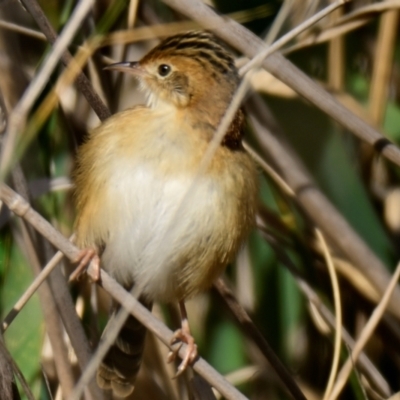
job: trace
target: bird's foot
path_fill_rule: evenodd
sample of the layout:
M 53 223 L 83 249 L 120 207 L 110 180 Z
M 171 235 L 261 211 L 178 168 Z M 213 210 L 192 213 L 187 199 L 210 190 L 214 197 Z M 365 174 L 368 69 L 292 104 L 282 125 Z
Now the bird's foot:
M 69 282 L 79 279 L 87 269 L 90 262 L 94 269 L 94 273 L 92 277 L 93 281 L 96 282 L 100 280 L 100 259 L 96 250 L 92 248 L 88 248 L 81 251 L 76 259 L 75 263 L 79 263 L 77 267 L 71 274 L 69 278 Z
M 174 350 L 169 353 L 167 359 L 168 363 L 169 363 L 175 360 L 181 347 L 182 343 L 187 343 L 186 353 L 181 363 L 178 368 L 175 378 L 182 374 L 185 371 L 189 364 L 193 363 L 196 358 L 198 354 L 197 346 L 193 337 L 190 332 L 188 325 L 183 325 L 182 328 L 175 331 L 171 341 L 171 345 L 181 342 L 181 345 Z

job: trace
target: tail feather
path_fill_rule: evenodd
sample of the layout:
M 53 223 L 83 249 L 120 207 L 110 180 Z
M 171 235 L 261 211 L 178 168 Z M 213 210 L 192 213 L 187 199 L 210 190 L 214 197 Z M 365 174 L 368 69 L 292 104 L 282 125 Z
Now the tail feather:
M 110 348 L 98 369 L 97 374 L 97 382 L 100 388 L 107 390 L 112 390 L 117 397 L 126 397 L 132 393 L 134 389 L 135 380 L 140 368 L 143 353 L 146 334 L 146 329 L 134 316 L 129 316 L 118 336 L 115 342 Z M 104 332 L 106 332 L 107 328 L 112 325 L 115 314 L 115 310 L 106 327 Z M 143 305 L 150 309 L 152 308 L 152 304 L 147 303 L 140 299 Z

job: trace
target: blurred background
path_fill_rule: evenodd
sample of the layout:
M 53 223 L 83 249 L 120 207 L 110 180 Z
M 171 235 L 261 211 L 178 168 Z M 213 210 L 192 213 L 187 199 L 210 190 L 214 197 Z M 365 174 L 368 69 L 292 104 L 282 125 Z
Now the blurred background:
M 321 310 L 310 306 L 310 299 L 301 286 L 304 280 L 331 315 L 335 314 L 332 285 L 321 244 L 316 236 L 314 223 L 295 199 L 260 168 L 260 218 L 266 227 L 254 231 L 233 265 L 227 268 L 225 280 L 308 399 L 322 399 L 331 372 L 335 331 L 321 316 Z M 397 166 L 376 155 L 374 151 L 293 90 L 265 71 L 257 71 L 252 78 L 252 86 L 272 122 L 269 128 L 307 169 L 321 190 L 392 274 L 399 258 L 400 218 L 400 172 Z M 281 51 L 289 60 L 354 113 L 378 129 L 392 142 L 400 142 L 400 68 L 399 1 L 354 0 L 347 3 L 289 42 Z M 68 237 L 73 233 L 74 212 L 71 178 L 76 150 L 88 133 L 100 120 L 74 82 L 61 83 L 67 69 L 60 61 L 31 110 L 13 160 L 13 168 L 6 181 L 55 227 Z M 182 15 L 157 0 L 96 0 L 93 8 L 68 47 L 99 96 L 113 113 L 144 101 L 133 78 L 101 70 L 106 64 L 123 60 L 137 60 L 167 35 L 196 27 Z M 188 303 L 189 319 L 202 356 L 250 399 L 287 399 L 292 398 L 268 361 L 231 315 L 217 291 L 213 289 Z M 26 6 L 38 5 L 56 32 L 61 32 L 73 12 L 76 0 L 4 1 L 0 2 L 0 49 L 1 131 L 7 130 L 7 119 L 52 48 Z M 60 308 L 54 297 L 58 285 L 50 280 L 29 301 L 1 338 L 36 399 L 61 399 L 60 380 L 54 360 L 60 356 L 49 336 L 56 325 L 75 381 L 79 376 L 79 367 L 69 338 L 59 318 Z M 0 214 L 0 312 L 3 319 L 56 250 L 3 205 Z M 388 314 L 373 334 L 365 349 L 369 365 L 354 369 L 341 397 L 345 399 L 383 399 L 400 390 L 400 321 Z M 206 2 L 220 13 L 234 19 L 264 40 L 274 25 L 277 39 L 329 4 L 326 0 L 218 0 Z M 353 339 L 359 337 L 380 296 L 371 282 L 346 257 L 331 246 L 330 252 L 339 282 L 343 325 Z M 150 335 L 145 358 L 132 399 L 192 399 L 184 379 L 171 380 L 175 366 L 165 366 L 166 348 Z M 83 280 L 70 286 L 70 293 L 90 344 L 95 348 L 107 319 L 111 299 L 104 291 Z M 175 306 L 156 305 L 154 313 L 172 328 L 177 324 Z M 274 168 L 274 161 L 261 151 L 249 123 L 247 141 Z M 350 347 L 343 343 L 339 355 L 341 363 L 347 359 Z M 284 6 L 287 10 L 282 25 L 274 22 Z M 67 276 L 74 267 L 63 260 L 60 265 Z M 237 52 L 238 66 L 247 61 Z M 21 398 L 27 398 L 18 383 Z

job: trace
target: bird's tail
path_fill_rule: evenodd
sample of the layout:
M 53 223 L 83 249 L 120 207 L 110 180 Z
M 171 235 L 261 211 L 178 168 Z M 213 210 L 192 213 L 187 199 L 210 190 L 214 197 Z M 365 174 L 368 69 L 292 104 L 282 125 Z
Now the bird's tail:
M 126 321 L 115 342 L 110 348 L 98 369 L 97 374 L 97 382 L 100 388 L 107 390 L 111 389 L 116 396 L 121 397 L 126 397 L 133 392 L 135 380 L 140 368 L 144 347 L 146 333 L 146 329 L 137 319 L 130 315 Z M 113 323 L 117 311 L 114 311 L 103 333 L 104 334 Z M 152 305 L 141 300 L 142 303 L 151 311 Z

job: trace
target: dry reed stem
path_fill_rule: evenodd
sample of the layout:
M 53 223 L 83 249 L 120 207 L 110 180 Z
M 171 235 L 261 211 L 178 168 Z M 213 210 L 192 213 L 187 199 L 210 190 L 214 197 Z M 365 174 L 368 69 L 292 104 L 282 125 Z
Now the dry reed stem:
M 235 386 L 252 381 L 255 379 L 260 371 L 260 369 L 258 366 L 250 365 L 246 365 L 225 375 L 226 380 Z M 218 394 L 217 395 L 216 394 L 217 398 L 218 398 L 222 397 Z
M 362 296 L 370 301 L 374 304 L 377 304 L 380 298 L 380 294 L 367 278 L 361 273 L 362 272 L 349 262 L 343 259 L 338 257 L 334 257 L 334 262 L 335 268 L 340 275 L 347 280 L 348 283 L 354 287 Z
M 9 326 L 22 309 L 37 290 L 41 285 L 47 278 L 56 266 L 57 266 L 64 256 L 62 252 L 58 251 L 40 272 L 35 278 L 28 288 L 24 292 L 17 302 L 14 305 L 2 322 L 1 329 L 3 334 Z M 69 239 L 72 240 L 72 237 Z
M 77 259 L 81 251 L 75 246 L 59 232 L 47 221 L 31 207 L 29 203 L 5 184 L 0 184 L 0 199 L 6 204 L 10 211 L 11 211 L 28 222 L 32 226 L 53 245 L 62 252 L 73 262 Z
M 145 40 L 158 39 L 166 36 L 170 36 L 187 30 L 201 29 L 203 26 L 195 21 L 177 21 L 179 22 L 157 23 L 156 25 L 146 26 L 141 26 L 131 30 L 121 30 L 106 34 L 99 47 L 104 47 L 114 45 L 120 45 L 131 44 L 136 42 Z M 247 13 L 237 12 L 227 14 L 223 16 L 232 19 L 240 23 L 244 23 L 254 20 L 254 17 L 261 18 L 266 17 L 265 13 L 258 14 L 256 12 L 260 7 L 256 7 L 253 9 L 247 10 Z M 260 6 L 263 8 L 266 6 Z
M 138 0 L 130 0 L 129 5 L 127 16 L 127 31 L 132 31 L 134 27 L 136 21 L 139 2 Z M 120 94 L 123 82 L 126 78 L 126 74 L 118 74 L 114 85 L 113 92 L 113 102 L 110 106 L 116 110 L 118 109 L 119 101 L 121 97 Z M 126 60 L 129 48 L 128 44 L 124 44 L 123 47 L 121 60 Z
M 1 363 L 1 367 L 3 367 L 3 362 L 7 362 L 12 368 L 14 374 L 15 374 L 19 381 L 23 389 L 28 400 L 35 400 L 35 399 L 31 391 L 29 386 L 26 381 L 22 373 L 13 359 L 5 345 L 2 337 L 0 334 L 0 357 L 2 358 Z M 4 376 L 1 376 L 0 378 L 4 378 Z M 1 394 L 4 395 L 4 393 Z
M 337 373 L 339 363 L 341 348 L 342 313 L 339 284 L 337 276 L 330 251 L 323 235 L 318 229 L 314 229 L 318 240 L 321 244 L 331 282 L 334 301 L 335 328 L 334 349 L 330 374 L 323 398 L 325 400 L 329 398 Z
M 225 283 L 221 277 L 214 283 L 214 287 L 221 298 L 227 306 L 237 321 L 241 330 L 247 336 L 253 341 L 271 365 L 278 376 L 285 385 L 286 389 L 290 392 L 294 399 L 300 400 L 305 400 L 305 397 L 295 381 L 275 353 L 253 322 L 245 310 L 236 299 L 233 293 Z
M 216 397 L 212 390 L 208 384 L 204 379 L 199 376 L 194 376 L 190 381 L 190 386 L 192 391 L 193 399 L 194 400 L 216 400 Z
M 68 400 L 80 400 L 85 388 L 95 375 L 98 367 L 112 345 L 116 340 L 120 331 L 124 325 L 130 313 L 125 307 L 121 307 L 117 314 L 113 317 L 112 324 L 110 324 L 108 329 L 104 332 L 100 341 L 96 349 L 89 362 L 82 373 L 74 389 L 72 394 L 67 397 Z M 136 299 L 140 296 L 140 289 L 136 285 L 129 295 Z
M 43 63 L 39 71 L 35 76 L 14 109 L 10 112 L 7 129 L 1 150 L 0 165 L 0 179 L 4 179 L 5 175 L 13 162 L 15 148 L 18 142 L 18 138 L 25 126 L 27 115 L 39 95 L 48 81 L 48 77 L 50 76 L 60 59 L 60 58 L 80 27 L 83 20 L 92 7 L 94 0 L 82 0 L 76 7 L 74 11 L 53 48 Z
M 140 367 L 145 370 L 154 372 L 156 370 L 158 373 L 159 380 L 163 381 L 163 386 L 166 393 L 166 397 L 169 399 L 179 398 L 177 385 L 175 381 L 171 380 L 171 376 L 173 376 L 174 370 L 173 371 L 174 366 L 169 364 L 165 364 L 165 358 L 167 355 L 167 351 L 165 351 L 164 345 L 150 332 L 148 332 L 147 339 L 147 351 L 145 348 L 145 352 L 150 352 L 150 356 L 146 357 L 144 354 L 143 362 L 143 366 Z M 152 363 L 148 363 L 149 360 Z
M 77 86 L 93 109 L 101 121 L 104 120 L 111 115 L 108 109 L 94 90 L 90 82 L 83 72 L 80 72 L 76 81 Z M 20 0 L 32 16 L 41 30 L 45 35 L 49 43 L 53 45 L 59 40 L 56 32 L 52 26 L 36 0 Z M 67 50 L 62 54 L 61 59 L 62 63 L 67 66 L 72 61 L 72 56 Z
M 245 141 L 244 140 L 243 145 L 246 151 L 253 159 L 268 175 L 277 185 L 282 191 L 282 192 L 291 197 L 295 197 L 295 192 L 291 188 L 279 174 Z
M 279 11 L 267 33 L 264 41 L 267 46 L 270 46 L 276 39 L 285 22 L 290 14 L 293 7 L 294 0 L 284 0 L 283 4 L 280 8 Z
M 326 28 L 320 32 L 310 35 L 296 43 L 286 48 L 282 52 L 282 54 L 286 55 L 307 47 L 313 46 L 330 41 L 343 36 L 362 27 L 371 21 L 368 17 L 363 19 L 355 20 L 342 25 L 334 26 L 330 28 Z
M 387 307 L 390 298 L 397 284 L 400 277 L 400 263 L 399 263 L 385 292 L 381 300 L 372 313 L 370 318 L 361 333 L 349 357 L 346 361 L 338 375 L 336 383 L 333 389 L 329 400 L 335 400 L 340 394 L 352 370 L 352 369 L 358 358 L 360 353 L 365 346 L 372 335 L 383 316 Z
M 248 62 L 240 69 L 240 74 L 242 77 L 248 73 L 252 69 L 259 68 L 264 60 L 272 54 L 282 48 L 285 44 L 289 42 L 301 33 L 316 23 L 321 19 L 325 17 L 334 11 L 348 0 L 337 0 L 316 14 L 309 18 L 298 26 L 290 31 L 271 45 L 263 48 Z M 235 96 L 231 103 L 231 104 L 235 102 L 235 98 L 237 95 L 236 93 Z
M 372 120 L 378 126 L 382 124 L 386 108 L 389 89 L 389 85 L 391 76 L 392 64 L 395 48 L 397 29 L 399 14 L 398 10 L 390 10 L 383 13 L 380 17 L 379 29 L 375 53 L 375 59 L 371 81 L 369 100 L 369 109 Z
M 368 4 L 357 9 L 343 16 L 338 20 L 337 19 L 336 24 L 342 24 L 346 23 L 351 20 L 357 19 L 361 17 L 368 17 L 372 14 L 381 13 L 386 11 L 400 8 L 400 0 L 387 0 L 376 3 Z
M 44 282 L 39 289 L 38 293 L 44 318 L 47 333 L 49 338 L 53 353 L 53 358 L 58 379 L 64 396 L 68 396 L 71 394 L 75 384 L 71 365 L 69 361 L 68 350 L 64 338 L 63 331 L 57 308 L 53 300 L 53 297 L 48 282 Z M 40 262 L 38 258 L 37 253 L 32 240 L 29 235 L 28 228 L 23 220 L 20 220 L 22 231 L 22 242 L 20 246 L 25 252 L 27 258 L 36 276 L 40 273 L 41 269 Z
M 345 65 L 344 54 L 345 56 L 343 34 L 333 39 L 329 42 L 328 53 L 328 83 L 329 87 L 336 91 L 342 91 L 344 83 Z M 343 8 L 340 8 L 334 11 L 330 16 L 332 21 L 337 20 L 343 13 Z
M 9 30 L 18 33 L 34 38 L 39 40 L 46 41 L 46 36 L 42 33 L 36 30 L 31 29 L 14 23 L 7 22 L 2 20 L 1 22 L 0 20 L 0 28 Z
M 400 8 L 400 0 L 387 0 L 379 3 L 370 4 L 359 8 L 351 12 L 344 15 L 340 19 L 335 20 L 333 24 L 329 24 L 320 32 L 312 33 L 299 41 L 299 42 L 285 49 L 282 53 L 287 54 L 300 49 L 325 42 L 336 38 L 359 28 L 371 22 L 376 14 L 384 12 L 388 10 L 396 9 Z
M 79 318 L 76 312 L 75 305 L 71 296 L 70 291 L 65 278 L 59 268 L 56 268 L 50 276 L 49 281 L 55 302 L 61 318 L 77 359 L 80 371 L 84 371 L 90 360 L 92 355 L 92 350 L 87 338 L 80 319 Z M 92 400 L 100 400 L 104 398 L 102 392 L 93 379 L 89 384 L 88 389 L 90 393 Z

